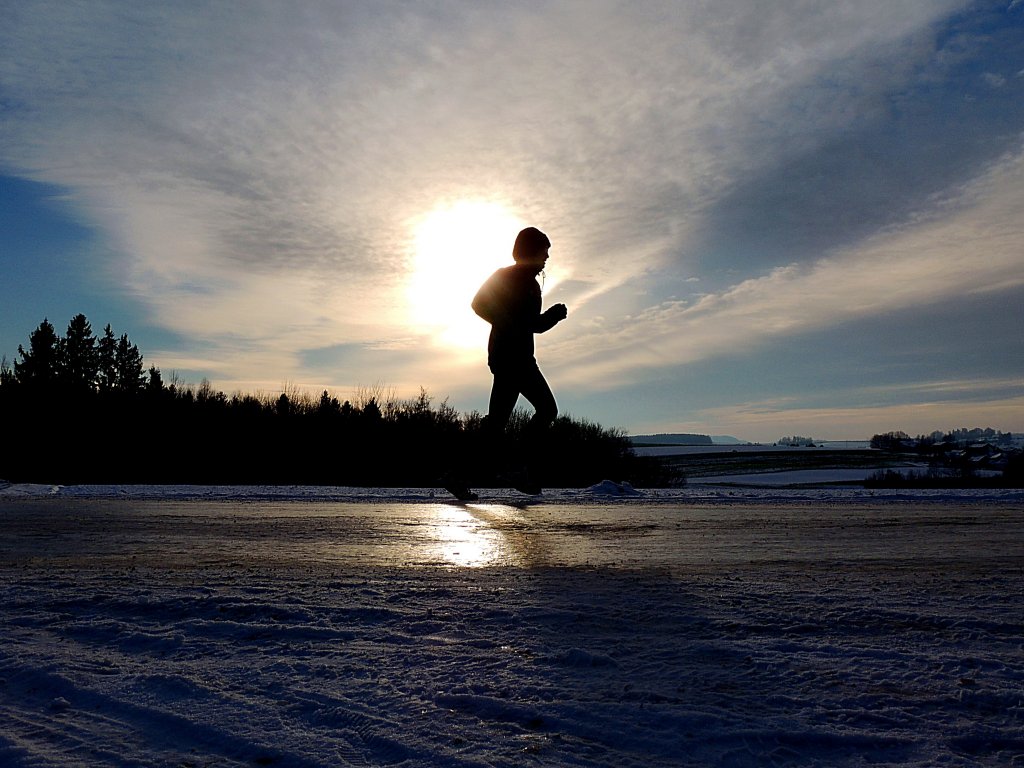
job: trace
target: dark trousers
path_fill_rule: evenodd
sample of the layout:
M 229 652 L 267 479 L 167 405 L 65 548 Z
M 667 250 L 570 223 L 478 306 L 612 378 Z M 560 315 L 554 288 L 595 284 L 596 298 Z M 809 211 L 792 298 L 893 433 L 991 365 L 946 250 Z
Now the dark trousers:
M 535 455 L 541 436 L 557 415 L 557 406 L 552 392 L 534 358 L 527 361 L 515 364 L 492 364 L 493 382 L 489 402 L 487 421 L 487 433 L 495 447 L 503 446 L 504 430 L 521 394 L 535 410 L 525 430 L 523 448 L 528 456 L 515 458 L 527 460 Z M 505 451 L 498 449 L 498 456 L 504 455 Z

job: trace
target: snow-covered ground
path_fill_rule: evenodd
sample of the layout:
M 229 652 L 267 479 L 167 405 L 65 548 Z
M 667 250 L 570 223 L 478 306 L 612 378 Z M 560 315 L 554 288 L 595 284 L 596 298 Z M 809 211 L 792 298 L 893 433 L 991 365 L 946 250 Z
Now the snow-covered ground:
M 893 469 L 903 472 L 925 472 L 929 468 L 926 463 L 907 462 L 898 466 L 884 462 L 880 452 L 878 465 L 846 468 L 806 469 L 755 472 L 691 477 L 689 481 L 691 485 L 718 485 L 764 487 L 841 483 L 862 483 L 880 470 Z M 640 446 L 633 449 L 638 455 L 664 458 L 675 456 L 698 456 L 712 454 L 742 454 L 746 453 L 771 454 L 814 459 L 817 449 L 784 445 L 741 444 L 737 445 L 690 446 Z M 866 441 L 825 441 L 816 444 L 818 448 L 826 448 L 830 451 L 851 450 L 862 451 L 869 447 Z
M 822 484 L 829 483 L 862 483 L 877 470 L 874 469 L 849 468 L 851 469 L 810 469 L 709 476 L 695 478 L 692 482 L 696 484 L 711 485 L 732 485 L 777 486 Z
M 1018 491 L 871 492 L 858 489 L 687 489 L 645 493 L 608 483 L 589 489 L 549 492 L 539 499 L 487 490 L 478 504 L 457 504 L 428 489 L 11 486 L 0 490 L 0 766 L 696 766 L 1024 765 L 1024 494 Z
M 782 454 L 813 455 L 818 449 L 863 451 L 870 448 L 870 441 L 822 441 L 815 443 L 815 448 L 805 447 L 797 447 L 789 445 L 744 443 L 730 444 L 717 443 L 710 445 L 640 445 L 632 447 L 635 453 L 642 456 L 666 456 L 714 454 L 773 453 Z

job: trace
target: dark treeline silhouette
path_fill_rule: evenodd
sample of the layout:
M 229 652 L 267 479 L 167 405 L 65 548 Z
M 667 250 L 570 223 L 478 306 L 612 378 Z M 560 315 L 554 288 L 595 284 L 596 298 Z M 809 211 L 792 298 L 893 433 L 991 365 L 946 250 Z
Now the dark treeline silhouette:
M 397 487 L 433 487 L 442 473 L 455 466 L 466 468 L 473 483 L 485 487 L 491 478 L 474 469 L 473 457 L 480 456 L 485 440 L 480 413 L 460 414 L 445 401 L 436 407 L 426 391 L 407 401 L 388 396 L 379 388 L 358 393 L 354 401 L 341 401 L 324 390 L 319 399 L 293 391 L 274 396 L 220 393 L 205 380 L 198 386 L 181 383 L 173 374 L 168 384 L 157 367 L 144 368 L 143 356 L 126 334 L 116 336 L 109 324 L 98 338 L 85 315 L 73 317 L 63 338 L 46 319 L 30 336 L 28 349 L 20 346 L 13 367 L 4 359 L 0 367 L 0 413 L 4 426 L 4 448 L 0 476 L 10 481 L 64 484 L 113 483 L 224 484 L 310 484 Z M 624 433 L 565 416 L 557 418 L 542 450 L 540 483 L 550 487 L 582 487 L 607 479 L 628 480 L 636 485 L 661 485 L 664 481 L 658 465 L 635 455 Z M 518 410 L 508 427 L 512 442 L 518 439 L 528 419 Z
M 873 435 L 870 441 L 871 448 L 885 450 L 906 450 L 922 453 L 932 453 L 952 450 L 972 444 L 982 444 L 1012 448 L 1014 444 L 1013 433 L 1003 432 L 989 427 L 987 428 L 959 428 L 947 432 L 935 431 L 927 435 L 919 435 L 913 438 L 903 431 L 895 431 Z
M 865 486 L 876 488 L 1024 488 L 1024 453 L 1017 444 L 1012 433 L 999 431 L 992 428 L 959 428 L 947 432 L 935 431 L 927 435 L 909 436 L 906 432 L 896 431 L 874 435 L 871 439 L 871 447 L 886 452 L 911 456 L 916 460 L 928 462 L 928 468 L 918 471 L 880 470 L 867 479 Z

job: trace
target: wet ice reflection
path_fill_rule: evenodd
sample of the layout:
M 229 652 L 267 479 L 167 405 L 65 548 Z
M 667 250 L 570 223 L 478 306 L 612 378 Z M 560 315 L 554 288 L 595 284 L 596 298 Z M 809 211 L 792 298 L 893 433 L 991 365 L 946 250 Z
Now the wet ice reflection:
M 480 567 L 510 564 L 513 558 L 503 533 L 488 523 L 486 519 L 474 513 L 471 508 L 452 505 L 443 505 L 424 508 L 431 516 L 429 527 L 431 536 L 429 544 L 431 559 L 438 558 L 447 564 L 464 567 Z

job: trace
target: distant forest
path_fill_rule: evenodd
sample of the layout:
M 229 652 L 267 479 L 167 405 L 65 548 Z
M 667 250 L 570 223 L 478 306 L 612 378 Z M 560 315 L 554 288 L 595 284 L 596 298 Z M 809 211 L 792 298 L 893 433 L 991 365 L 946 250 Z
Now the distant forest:
M 272 396 L 215 391 L 208 381 L 185 385 L 172 374 L 168 383 L 156 367 L 145 368 L 143 355 L 127 334 L 116 335 L 108 323 L 98 337 L 83 314 L 73 317 L 62 337 L 46 318 L 33 332 L 12 367 L 4 357 L 0 366 L 0 414 L 5 428 L 0 477 L 10 481 L 62 484 L 305 484 L 386 487 L 436 487 L 440 476 L 450 469 L 464 470 L 473 485 L 486 487 L 494 481 L 492 463 L 480 460 L 487 454 L 479 412 L 460 414 L 445 401 L 435 406 L 426 390 L 408 401 L 387 395 L 381 387 L 361 391 L 351 400 L 342 401 L 325 390 L 319 398 L 295 391 Z M 658 463 L 635 455 L 625 433 L 562 415 L 554 424 L 538 465 L 537 480 L 547 487 L 586 487 L 607 478 L 650 487 L 667 483 Z M 516 446 L 527 415 L 517 410 L 509 427 L 509 445 Z
M 910 456 L 921 462 L 927 462 L 927 468 L 907 471 L 881 470 L 870 477 L 865 484 L 869 487 L 932 488 L 960 487 L 965 488 L 1000 487 L 1009 488 L 1024 488 L 1024 453 L 1012 433 L 989 428 L 959 428 L 947 432 L 937 431 L 914 438 L 901 431 L 873 435 L 870 444 L 873 449 Z

